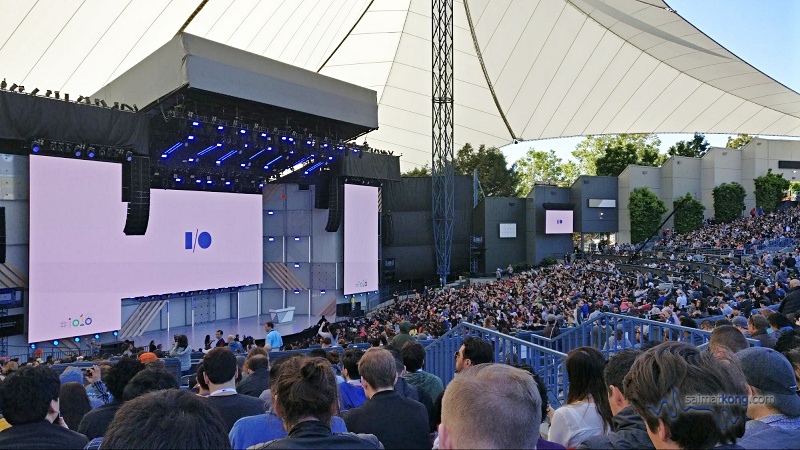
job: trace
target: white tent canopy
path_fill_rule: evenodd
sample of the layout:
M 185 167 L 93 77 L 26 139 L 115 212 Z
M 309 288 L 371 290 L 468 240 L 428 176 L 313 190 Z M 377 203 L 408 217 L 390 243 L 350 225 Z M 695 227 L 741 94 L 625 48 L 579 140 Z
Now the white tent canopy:
M 504 146 L 512 140 L 629 132 L 679 132 L 734 133 L 800 136 L 800 96 L 730 53 L 658 0 L 455 0 L 455 142 Z M 211 0 L 186 28 L 186 32 L 378 91 L 380 128 L 365 137 L 371 146 L 402 153 L 405 168 L 430 162 L 431 142 L 431 0 Z M 18 0 L 0 14 L 0 76 L 31 91 L 35 87 L 69 92 L 73 97 L 92 94 L 171 39 L 201 2 L 184 0 Z M 485 75 L 475 45 L 484 59 Z

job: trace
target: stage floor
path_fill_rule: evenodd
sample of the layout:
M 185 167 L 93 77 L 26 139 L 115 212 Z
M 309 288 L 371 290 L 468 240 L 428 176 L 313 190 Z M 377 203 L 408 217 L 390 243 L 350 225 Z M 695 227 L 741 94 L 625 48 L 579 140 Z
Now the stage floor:
M 169 350 L 173 341 L 173 335 L 184 334 L 188 337 L 189 345 L 195 350 L 203 348 L 205 336 L 210 335 L 213 341 L 216 330 L 222 329 L 225 339 L 229 334 L 234 335 L 239 334 L 242 339 L 246 336 L 251 336 L 255 339 L 264 339 L 266 334 L 264 330 L 264 323 L 270 320 L 270 315 L 264 315 L 257 317 L 250 317 L 239 319 L 229 319 L 197 324 L 193 327 L 189 326 L 173 327 L 168 330 L 159 330 L 147 332 L 140 336 L 133 339 L 137 346 L 147 346 L 151 340 L 163 345 L 163 350 Z M 319 316 L 299 315 L 295 314 L 293 322 L 285 324 L 276 324 L 276 330 L 283 336 L 290 335 L 304 330 L 311 326 L 316 325 L 320 318 Z M 334 321 L 333 317 L 328 320 Z

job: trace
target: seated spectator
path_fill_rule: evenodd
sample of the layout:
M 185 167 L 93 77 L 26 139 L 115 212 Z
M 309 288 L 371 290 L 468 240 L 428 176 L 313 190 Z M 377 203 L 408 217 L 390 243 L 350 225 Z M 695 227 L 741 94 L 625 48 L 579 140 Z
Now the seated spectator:
M 792 350 L 800 348 L 800 333 L 794 330 L 787 330 L 782 332 L 780 338 L 777 339 L 775 348 L 774 349 L 779 352 L 784 354 Z
M 535 373 L 531 366 L 527 365 L 521 365 L 516 367 L 529 373 L 533 378 L 537 386 L 540 398 L 542 400 L 541 413 L 542 423 L 539 429 L 538 439 L 536 445 L 536 450 L 563 450 L 566 448 L 559 444 L 548 441 L 543 438 L 546 437 L 549 426 L 544 420 L 549 415 L 552 410 L 547 400 L 548 396 L 547 392 L 547 388 L 544 382 L 539 375 Z
M 77 431 L 87 436 L 90 440 L 98 437 L 102 437 L 117 412 L 123 403 L 123 393 L 126 385 L 136 374 L 144 369 L 144 365 L 137 359 L 129 358 L 122 358 L 109 368 L 105 383 L 109 391 L 113 396 L 113 400 L 110 404 L 103 405 L 87 413 L 82 419 Z
M 548 440 L 562 445 L 568 448 L 576 446 L 594 436 L 607 434 L 610 430 L 613 415 L 610 409 L 606 387 L 602 376 L 605 360 L 601 352 L 592 347 L 580 347 L 569 352 L 565 362 L 569 383 L 569 388 L 567 398 L 567 404 L 556 410 L 553 414 Z
M 92 408 L 85 388 L 82 383 L 74 382 L 61 383 L 59 399 L 61 415 L 70 430 L 77 430 L 80 423 L 84 415 L 88 413 Z
M 326 353 L 326 357 L 331 364 L 333 369 L 336 374 L 337 384 L 345 383 L 345 378 L 341 375 L 341 353 L 337 350 L 333 350 Z
M 482 448 L 535 449 L 538 441 L 538 430 L 541 423 L 541 399 L 536 384 L 530 375 L 524 371 L 507 365 L 495 364 L 481 364 L 466 368 L 458 374 L 445 390 L 442 406 L 442 422 L 439 428 L 440 449 Z
M 265 402 L 259 399 L 237 393 L 235 380 L 238 374 L 235 355 L 226 347 L 217 347 L 208 351 L 203 360 L 204 372 L 203 377 L 209 387 L 210 393 L 206 400 L 217 409 L 224 421 L 226 432 L 229 432 L 237 420 L 244 417 L 262 414 L 265 412 Z
M 731 325 L 734 326 L 737 330 L 741 332 L 745 338 L 749 338 L 750 334 L 748 330 L 748 326 L 747 319 L 743 316 L 735 316 L 731 321 Z
M 739 443 L 745 448 L 761 448 L 784 449 L 796 448 L 800 442 L 800 398 L 797 394 L 797 385 L 791 365 L 784 356 L 772 349 L 755 347 L 740 351 L 736 355 L 742 367 L 746 379 L 749 398 L 747 405 L 747 415 L 751 420 L 746 423 L 744 436 Z M 766 404 L 761 401 L 755 401 L 756 396 L 763 398 L 770 398 L 775 401 Z
M 83 435 L 68 429 L 63 419 L 59 416 L 60 406 L 59 398 L 60 390 L 60 382 L 59 377 L 54 370 L 44 365 L 26 366 L 9 374 L 0 385 L 0 410 L 11 427 L 0 432 L 0 448 L 17 449 L 81 449 L 88 443 L 88 439 Z
M 408 383 L 425 392 L 431 399 L 435 399 L 445 390 L 441 379 L 437 376 L 423 370 L 425 365 L 425 350 L 421 343 L 415 342 L 408 342 L 401 350 L 404 365 L 407 372 L 403 377 Z
M 651 440 L 657 449 L 675 448 L 692 449 L 701 448 L 705 449 L 733 444 L 744 433 L 744 416 L 747 408 L 740 403 L 704 405 L 699 409 L 680 407 L 687 401 L 687 397 L 708 395 L 712 397 L 722 395 L 747 396 L 745 377 L 738 364 L 727 364 L 687 343 L 675 342 L 665 342 L 647 351 L 638 357 L 622 383 L 626 397 L 635 410 L 644 420 Z M 726 417 L 728 421 L 720 424 L 719 417 Z
M 182 375 L 191 375 L 191 359 L 192 347 L 188 344 L 188 340 L 187 336 L 182 334 L 183 335 L 177 335 L 173 347 L 168 353 L 170 357 L 174 357 L 179 359 L 181 363 L 181 369 Z
M 634 411 L 624 394 L 623 380 L 629 371 L 636 359 L 642 352 L 638 350 L 624 350 L 609 359 L 603 371 L 603 376 L 608 392 L 608 398 L 611 411 L 614 415 L 612 421 L 612 431 L 606 435 L 598 435 L 588 439 L 578 446 L 579 449 L 636 448 L 645 449 L 654 448 L 647 433 L 647 429 L 641 416 Z
M 351 433 L 331 433 L 331 419 L 336 408 L 338 391 L 334 374 L 328 361 L 322 358 L 302 356 L 291 358 L 281 367 L 276 380 L 272 384 L 271 392 L 275 413 L 283 420 L 284 429 L 288 430 L 288 437 L 263 443 L 250 447 L 255 450 L 271 448 L 315 449 L 319 448 L 338 449 L 379 449 L 384 448 L 374 435 L 358 435 Z
M 134 399 L 151 392 L 160 391 L 170 389 L 180 389 L 178 383 L 173 375 L 165 371 L 151 370 L 143 370 L 135 375 L 126 386 L 123 392 L 123 400 L 126 402 Z
M 271 408 L 264 414 L 240 418 L 234 425 L 229 434 L 232 448 L 237 449 L 245 449 L 251 446 L 273 440 L 287 438 L 287 433 L 280 418 L 275 413 Z M 303 354 L 296 353 L 279 357 L 272 364 L 269 371 L 270 383 L 274 385 L 285 362 L 293 358 L 303 357 Z M 343 420 L 337 416 L 333 416 L 331 420 L 331 433 L 346 433 L 347 429 Z
M 203 362 L 200 362 L 197 367 L 196 377 L 195 382 L 196 384 L 194 388 L 197 390 L 196 392 L 197 396 L 206 397 L 210 394 L 209 386 L 205 380 L 204 372 L 205 373 Z
M 228 346 L 235 354 L 244 353 L 244 349 L 241 343 L 232 335 L 228 335 L 227 338 L 227 342 Z
M 768 316 L 767 319 L 772 332 L 771 334 L 778 340 L 784 332 L 793 331 L 797 330 L 793 325 L 791 321 L 784 315 L 779 313 L 773 313 Z
M 767 330 L 769 327 L 768 321 L 764 316 L 756 314 L 749 317 L 748 320 L 748 330 L 750 334 L 750 338 L 758 340 L 761 347 L 772 348 L 774 349 L 777 340 L 773 335 L 768 334 Z
M 793 279 L 788 282 L 790 288 L 780 305 L 778 311 L 779 313 L 787 315 L 800 311 L 800 280 L 796 279 Z
M 230 449 L 230 442 L 227 437 L 225 425 L 217 410 L 207 401 L 183 390 L 177 389 L 147 393 L 126 403 L 120 409 L 108 429 L 102 443 L 102 448 L 112 450 L 145 449 Z
M 709 339 L 708 348 L 713 354 L 718 355 L 724 352 L 736 353 L 749 347 L 749 344 L 743 334 L 732 326 L 731 325 L 719 327 L 714 329 Z
M 339 403 L 339 412 L 343 413 L 362 404 L 366 401 L 366 395 L 362 386 L 360 374 L 358 368 L 358 363 L 364 353 L 358 349 L 347 349 L 344 353 L 342 374 L 345 378 L 346 382 L 338 385 L 338 389 L 340 394 Z
M 395 383 L 398 378 L 394 356 L 387 350 L 378 348 L 371 348 L 363 355 L 358 364 L 364 390 L 368 400 L 360 406 L 342 415 L 349 431 L 359 433 L 374 434 L 387 449 L 430 449 L 428 410 L 419 402 L 403 397 L 394 390 Z
M 247 378 L 241 382 L 237 388 L 238 394 L 247 395 L 253 397 L 259 397 L 265 391 L 269 389 L 269 358 L 265 355 L 255 355 L 245 362 L 244 370 L 249 374 Z
M 403 361 L 402 354 L 400 350 L 391 345 L 388 345 L 382 348 L 390 352 L 395 360 L 395 364 L 397 379 L 394 386 L 395 391 L 402 396 L 423 404 L 430 415 L 433 405 L 433 400 L 427 393 L 408 383 L 404 378 L 406 374 L 405 366 Z
M 791 364 L 793 368 L 797 385 L 800 386 L 800 348 L 784 353 L 784 356 L 788 359 Z
M 84 380 L 88 381 L 89 385 L 84 388 L 88 396 L 91 408 L 92 409 L 111 402 L 112 398 L 108 391 L 106 386 L 102 381 L 102 369 L 98 366 L 94 366 L 89 369 L 70 366 L 61 373 L 60 378 L 62 385 L 69 382 L 75 382 L 84 387 Z M 77 425 L 74 429 L 77 429 Z
M 603 346 L 603 350 L 620 350 L 629 348 L 633 348 L 633 346 L 626 336 L 622 328 L 618 328 L 615 334 L 609 337 L 607 341 Z

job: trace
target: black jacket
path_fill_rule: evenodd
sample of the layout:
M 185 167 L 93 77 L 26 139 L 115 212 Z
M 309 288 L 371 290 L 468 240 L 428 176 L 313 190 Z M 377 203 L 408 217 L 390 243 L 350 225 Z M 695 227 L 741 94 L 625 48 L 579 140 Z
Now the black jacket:
M 13 426 L 1 432 L 0 433 L 0 449 L 81 449 L 88 443 L 88 439 L 84 435 L 53 424 L 46 420 L 22 425 Z
M 269 369 L 264 367 L 258 369 L 241 382 L 237 388 L 237 393 L 254 397 L 259 397 L 265 390 L 269 389 Z
M 782 314 L 787 315 L 796 312 L 800 310 L 800 287 L 796 287 L 789 290 L 789 291 L 779 307 L 778 312 Z
M 374 434 L 387 449 L 431 449 L 431 444 L 429 431 L 428 414 L 426 408 L 419 402 L 403 397 L 394 390 L 377 392 L 370 399 L 360 406 L 345 413 L 343 417 L 348 430 L 352 432 Z
M 359 435 L 352 433 L 332 433 L 329 427 L 318 421 L 306 421 L 295 425 L 290 431 L 287 438 L 279 439 L 250 447 L 251 450 L 272 449 L 369 449 L 380 449 L 384 448 L 375 436 L 369 435 Z
M 626 407 L 613 417 L 612 421 L 615 431 L 607 435 L 600 435 L 590 438 L 579 445 L 577 449 L 653 449 L 654 447 L 648 435 L 646 427 L 642 418 L 634 411 L 632 407 Z
M 82 419 L 78 427 L 78 432 L 85 435 L 90 440 L 103 436 L 114 417 L 123 404 L 120 400 L 115 399 L 112 403 L 102 405 L 95 409 L 88 412 Z

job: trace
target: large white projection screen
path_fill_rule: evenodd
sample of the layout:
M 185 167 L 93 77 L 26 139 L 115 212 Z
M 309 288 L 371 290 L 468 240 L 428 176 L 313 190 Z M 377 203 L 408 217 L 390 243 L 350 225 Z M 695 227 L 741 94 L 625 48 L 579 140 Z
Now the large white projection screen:
M 349 295 L 378 290 L 378 187 L 344 184 L 344 295 Z
M 545 229 L 545 234 L 569 234 L 573 233 L 573 211 L 569 210 L 546 210 Z
M 123 233 L 126 217 L 126 203 L 121 202 L 122 166 L 118 164 L 34 155 L 30 157 L 30 237 L 29 342 L 35 342 L 118 330 L 121 326 L 121 299 L 132 297 L 262 283 L 262 196 L 225 193 L 165 190 L 152 190 L 149 225 L 145 236 L 127 236 Z

